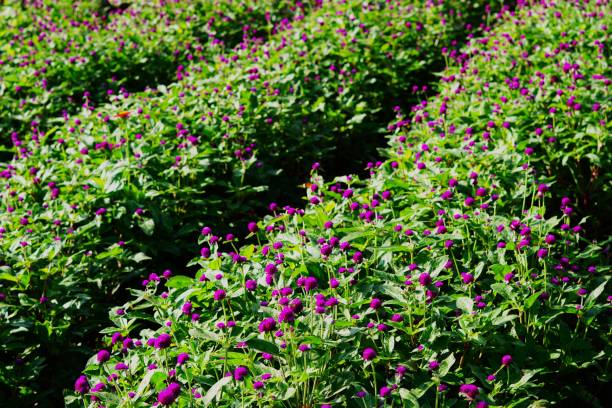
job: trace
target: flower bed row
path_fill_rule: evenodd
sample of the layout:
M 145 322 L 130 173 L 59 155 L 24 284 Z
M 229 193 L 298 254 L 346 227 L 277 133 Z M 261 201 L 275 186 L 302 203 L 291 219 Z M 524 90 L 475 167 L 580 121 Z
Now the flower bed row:
M 210 227 L 201 229 L 201 256 L 193 261 L 202 268 L 195 277 L 151 274 L 129 302 L 110 311 L 114 326 L 104 330 L 106 341 L 74 384 L 77 395 L 66 400 L 97 406 L 359 406 L 489 406 L 522 407 L 559 403 L 603 406 L 610 359 L 607 319 L 610 307 L 608 243 L 585 240 L 583 227 L 573 212 L 576 197 L 563 197 L 558 204 L 550 198 L 559 164 L 549 153 L 554 145 L 576 155 L 572 137 L 578 131 L 596 139 L 608 124 L 600 115 L 610 107 L 598 97 L 607 83 L 602 47 L 606 34 L 607 2 L 582 3 L 559 1 L 520 5 L 515 13 L 505 13 L 498 27 L 470 43 L 443 76 L 439 96 L 419 104 L 409 118 L 399 111 L 392 125 L 386 160 L 370 164 L 370 177 L 344 176 L 325 184 L 315 164 L 307 191 L 309 204 L 303 209 L 270 205 L 271 216 L 247 225 L 250 243 L 237 248 L 233 237 L 219 237 Z M 575 67 L 562 74 L 565 61 Z
M 155 256 L 157 269 L 184 255 L 202 220 L 215 220 L 217 225 L 252 207 L 253 192 L 264 190 L 275 174 L 298 166 L 298 162 L 321 157 L 333 147 L 339 136 L 350 137 L 380 126 L 371 115 L 393 92 L 413 92 L 406 77 L 421 71 L 440 58 L 438 46 L 466 29 L 465 22 L 483 9 L 460 1 L 435 4 L 342 1 L 328 2 L 278 22 L 267 40 L 248 36 L 232 50 L 221 49 L 210 58 L 189 61 L 177 68 L 175 83 L 115 98 L 105 105 L 87 106 L 77 115 L 66 115 L 50 131 L 14 136 L 15 158 L 0 174 L 6 180 L 0 217 L 0 248 L 2 252 L 0 280 L 0 316 L 2 320 L 0 350 L 0 382 L 27 395 L 34 392 L 38 383 L 27 384 L 37 378 L 55 380 L 59 378 L 40 374 L 44 366 L 54 367 L 100 324 L 101 314 L 121 287 L 151 269 L 150 259 Z

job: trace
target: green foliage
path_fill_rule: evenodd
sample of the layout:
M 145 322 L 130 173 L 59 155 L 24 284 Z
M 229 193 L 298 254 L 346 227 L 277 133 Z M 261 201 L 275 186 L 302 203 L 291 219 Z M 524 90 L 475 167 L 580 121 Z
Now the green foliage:
M 587 160 L 601 178 L 609 179 L 607 123 L 608 103 L 602 99 L 608 85 L 605 51 L 607 4 L 562 2 L 520 5 L 515 12 L 500 12 L 498 25 L 464 46 L 465 53 L 452 55 L 435 98 L 419 104 L 408 118 L 400 110 L 389 128 L 389 145 L 383 152 L 388 159 L 369 166 L 368 177 L 343 176 L 326 183 L 316 167 L 312 170 L 305 209 L 271 207 L 272 214 L 249 226 L 249 241 L 240 248 L 221 240 L 208 229 L 201 231 L 202 256 L 191 262 L 201 268 L 194 278 L 153 279 L 111 316 L 113 327 L 104 330 L 110 359 L 93 357 L 83 371 L 92 387 L 68 398 L 67 403 L 143 407 L 157 402 L 177 406 L 389 406 L 461 406 L 538 407 L 559 404 L 604 406 L 610 361 L 609 328 L 610 288 L 609 241 L 587 240 L 583 221 L 576 217 L 576 198 L 562 197 L 569 185 L 574 197 L 581 179 L 565 179 L 577 160 Z M 579 140 L 586 134 L 599 141 L 583 146 Z M 605 186 L 593 187 L 602 198 L 609 195 Z M 148 376 L 158 376 L 160 382 L 146 383 Z

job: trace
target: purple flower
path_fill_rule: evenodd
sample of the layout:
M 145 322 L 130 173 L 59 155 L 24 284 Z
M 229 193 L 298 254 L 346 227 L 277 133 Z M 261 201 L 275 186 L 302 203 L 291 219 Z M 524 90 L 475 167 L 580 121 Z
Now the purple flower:
M 363 260 L 363 256 L 362 252 L 356 251 L 358 252 L 355 252 L 352 258 L 354 263 L 361 263 Z
M 261 381 L 255 381 L 253 384 L 253 388 L 256 390 L 258 390 L 264 387 L 264 383 Z
M 88 378 L 84 375 L 80 375 L 75 382 L 74 388 L 77 393 L 85 394 L 86 393 L 90 390 L 90 386 L 88 380 Z
M 468 284 L 472 283 L 474 280 L 474 278 L 472 274 L 468 273 L 461 273 L 463 283 Z
M 255 290 L 257 286 L 257 282 L 254 280 L 247 280 L 245 283 L 245 285 L 246 289 L 250 291 L 254 291 Z
M 284 307 L 279 314 L 278 321 L 281 322 L 292 322 L 295 320 L 295 316 L 294 312 L 291 307 Z
M 211 252 L 209 248 L 207 247 L 202 247 L 201 250 L 201 257 L 205 258 L 209 258 L 211 254 Z
M 259 332 L 269 332 L 273 331 L 276 327 L 276 322 L 274 318 L 270 317 L 263 319 L 260 323 L 258 327 Z
M 375 310 L 379 309 L 382 305 L 382 301 L 381 300 L 377 298 L 373 298 L 370 303 L 370 308 L 374 309 Z
M 234 371 L 234 372 L 233 376 L 236 381 L 242 381 L 243 378 L 248 374 L 248 370 L 246 367 L 242 366 L 238 366 Z
M 367 348 L 363 350 L 362 356 L 365 361 L 370 361 L 374 359 L 377 355 L 376 351 L 372 348 Z
M 321 255 L 325 257 L 329 256 L 332 252 L 333 248 L 331 245 L 327 244 L 323 244 L 321 247 L 320 251 Z
M 391 389 L 388 387 L 384 386 L 380 389 L 379 394 L 380 396 L 384 398 L 391 394 Z
M 473 384 L 462 384 L 460 387 L 459 392 L 460 394 L 464 394 L 467 398 L 472 399 L 473 399 L 479 394 L 479 390 L 477 386 Z
M 188 353 L 180 353 L 177 357 L 177 365 L 179 365 L 179 366 L 185 363 L 189 358 L 190 357 Z
M 508 354 L 503 356 L 502 356 L 501 360 L 501 364 L 505 366 L 508 366 L 512 361 L 512 356 Z
M 223 289 L 219 289 L 215 291 L 213 295 L 214 299 L 214 300 L 218 301 L 222 300 L 226 297 L 226 293 Z
M 429 368 L 429 370 L 437 370 L 435 369 L 439 368 L 440 364 L 438 361 L 434 360 L 433 360 L 431 361 L 430 361 L 428 366 Z
M 180 392 L 180 384 L 173 382 L 166 388 L 161 391 L 158 395 L 158 402 L 162 405 L 171 405 L 177 398 Z
M 248 231 L 251 233 L 256 233 L 258 231 L 258 227 L 256 223 L 254 222 L 249 222 L 247 226 Z
M 99 364 L 107 361 L 110 359 L 110 355 L 109 351 L 103 349 L 98 352 L 96 358 Z
M 171 337 L 170 335 L 166 333 L 161 333 L 155 340 L 154 346 L 158 349 L 163 349 L 169 347 L 171 343 Z
M 429 274 L 429 273 L 424 272 L 419 275 L 419 282 L 421 285 L 422 286 L 426 286 L 430 284 L 432 280 L 430 275 Z

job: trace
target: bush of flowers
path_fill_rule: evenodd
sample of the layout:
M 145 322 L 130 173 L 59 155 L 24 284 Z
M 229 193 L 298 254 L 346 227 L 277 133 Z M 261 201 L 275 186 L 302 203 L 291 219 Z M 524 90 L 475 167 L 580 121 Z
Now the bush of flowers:
M 178 66 L 189 61 L 203 59 L 218 53 L 217 49 L 231 48 L 241 41 L 244 35 L 266 36 L 282 19 L 304 10 L 286 1 L 244 1 L 238 4 L 234 1 L 196 2 L 182 0 L 169 2 L 130 1 L 127 8 L 100 7 L 101 1 L 49 1 L 13 2 L 25 7 L 6 7 L 0 15 L 0 128 L 3 143 L 10 143 L 10 133 L 27 134 L 34 128 L 35 132 L 47 132 L 57 125 L 56 117 L 80 110 L 83 105 L 91 107 L 117 97 L 125 97 L 135 91 L 175 81 Z
M 473 28 L 467 23 L 485 11 L 484 4 L 456 1 L 434 3 L 337 1 L 292 6 L 288 3 L 242 2 L 232 18 L 218 17 L 221 25 L 202 25 L 234 2 L 190 2 L 135 3 L 135 8 L 82 18 L 87 4 L 77 3 L 73 10 L 48 2 L 26 2 L 28 12 L 1 34 L 16 39 L 9 43 L 2 69 L 11 85 L 2 88 L 10 114 L 23 109 L 26 127 L 9 123 L 15 157 L 0 171 L 4 182 L 0 220 L 0 336 L 0 382 L 11 396 L 33 394 L 40 405 L 42 389 L 52 389 L 66 371 L 57 373 L 58 364 L 69 364 L 88 348 L 87 335 L 100 327 L 103 316 L 122 286 L 150 273 L 151 265 L 175 265 L 193 245 L 191 236 L 206 222 L 231 223 L 232 217 L 253 207 L 254 192 L 264 191 L 282 170 L 289 186 L 305 161 L 319 158 L 330 152 L 340 137 L 349 138 L 377 130 L 376 113 L 388 98 L 412 93 L 415 79 L 442 58 L 438 47 Z M 128 74 L 142 69 L 143 84 L 173 64 L 174 83 L 133 92 L 127 87 Z M 47 68 L 61 79 L 47 91 L 35 72 L 51 58 Z M 235 23 L 249 21 L 251 15 L 264 16 L 259 27 L 240 36 Z M 97 101 L 68 98 L 81 86 L 100 92 Z M 14 92 L 13 80 L 24 81 L 25 103 Z M 75 47 L 58 54 L 53 49 L 66 44 L 68 32 Z M 124 41 L 119 33 L 131 28 L 140 34 Z M 84 57 L 85 50 L 104 52 L 104 59 Z M 114 74 L 121 75 L 110 88 L 101 82 Z M 21 65 L 27 75 L 16 77 L 16 67 Z M 66 109 L 60 118 L 52 118 L 53 113 Z M 225 37 L 232 48 L 220 44 Z M 154 273 L 147 280 L 161 279 Z M 22 56 L 33 54 L 33 62 Z
M 591 241 L 574 211 L 578 196 L 553 197 L 567 164 L 557 161 L 558 149 L 579 156 L 576 135 L 602 142 L 587 146 L 589 160 L 604 159 L 607 103 L 602 97 L 608 84 L 604 51 L 608 2 L 550 2 L 517 5 L 517 11 L 504 13 L 498 26 L 465 46 L 465 54 L 457 54 L 442 77 L 439 95 L 416 106 L 408 117 L 397 108 L 397 118 L 390 126 L 386 160 L 368 164 L 369 177 L 343 176 L 326 183 L 317 164 L 313 165 L 305 209 L 270 204 L 271 215 L 247 225 L 249 236 L 240 248 L 206 227 L 200 231 L 200 256 L 191 263 L 201 267 L 195 278 L 185 276 L 151 277 L 143 290 L 133 290 L 133 299 L 109 312 L 114 326 L 104 330 L 105 340 L 75 383 L 75 393 L 66 402 L 91 406 L 254 406 L 329 407 L 418 406 L 533 407 L 564 403 L 568 406 L 604 406 L 609 374 L 609 241 Z

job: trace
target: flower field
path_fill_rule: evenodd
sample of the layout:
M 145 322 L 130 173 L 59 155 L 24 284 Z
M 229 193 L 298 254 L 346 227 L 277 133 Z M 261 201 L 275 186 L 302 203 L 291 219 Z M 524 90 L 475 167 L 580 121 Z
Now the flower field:
M 610 358 L 610 213 L 612 176 L 609 113 L 609 4 L 608 0 L 519 2 L 447 0 L 321 1 L 115 1 L 5 1 L 0 7 L 0 171 L 4 186 L 0 194 L 0 397 L 18 406 L 127 407 L 490 407 L 607 406 Z

